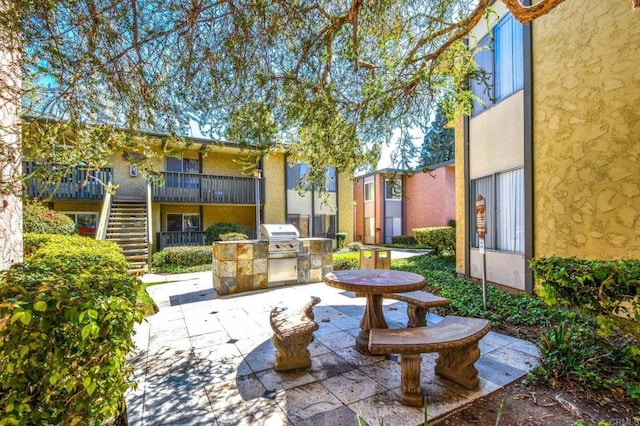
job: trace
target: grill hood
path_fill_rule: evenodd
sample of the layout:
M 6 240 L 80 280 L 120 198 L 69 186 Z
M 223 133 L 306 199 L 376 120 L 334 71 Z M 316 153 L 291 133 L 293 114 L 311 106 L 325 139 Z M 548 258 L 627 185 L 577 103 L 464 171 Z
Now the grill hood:
M 282 241 L 286 241 L 297 240 L 299 237 L 299 233 L 295 226 L 291 224 L 264 224 L 260 226 L 261 235 L 259 239 L 266 240 L 271 242 Z

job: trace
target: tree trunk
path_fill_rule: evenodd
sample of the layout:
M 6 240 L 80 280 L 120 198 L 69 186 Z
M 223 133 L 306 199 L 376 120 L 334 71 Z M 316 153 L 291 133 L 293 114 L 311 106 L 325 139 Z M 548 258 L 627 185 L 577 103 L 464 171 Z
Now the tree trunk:
M 0 95 L 0 270 L 5 270 L 14 263 L 21 262 L 23 258 L 21 176 L 21 163 L 20 140 L 21 133 L 20 116 L 20 107 L 21 79 L 19 50 L 0 33 L 0 85 L 3 89 Z

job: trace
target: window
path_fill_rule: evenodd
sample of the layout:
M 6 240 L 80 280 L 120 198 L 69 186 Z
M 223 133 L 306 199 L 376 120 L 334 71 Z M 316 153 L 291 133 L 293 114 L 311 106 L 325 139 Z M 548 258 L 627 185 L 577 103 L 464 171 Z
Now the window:
M 200 218 L 199 214 L 191 214 L 171 213 L 167 215 L 167 231 L 182 232 L 200 231 Z
M 287 177 L 286 175 L 287 183 L 287 189 L 291 190 L 296 189 L 300 184 L 305 190 L 309 189 L 303 184 L 308 172 L 308 165 L 304 163 L 298 163 L 287 166 Z
M 167 187 L 191 189 L 199 189 L 199 177 L 192 174 L 200 174 L 200 160 L 198 159 L 181 158 L 173 157 L 166 157 L 165 160 L 166 182 Z
M 304 191 L 312 190 L 306 181 L 308 170 L 308 165 L 305 163 L 297 163 L 297 164 L 288 165 L 286 174 L 287 184 L 287 189 L 292 190 L 296 189 L 300 185 Z M 330 166 L 326 168 L 325 183 L 325 190 L 328 192 L 336 192 L 337 186 L 336 171 L 335 167 Z
M 183 158 L 171 157 L 166 157 L 165 160 L 166 164 L 164 169 L 168 172 L 189 173 L 200 173 L 200 160 L 198 159 Z
M 73 220 L 77 227 L 79 235 L 83 235 L 94 236 L 96 231 L 98 219 L 98 214 L 93 212 L 65 212 L 65 214 Z
M 287 223 L 295 226 L 298 230 L 300 237 L 305 238 L 310 236 L 309 227 L 309 222 L 310 215 L 291 214 L 287 214 Z
M 327 168 L 326 175 L 326 179 L 325 190 L 328 192 L 336 192 L 337 188 L 336 169 L 336 168 L 331 166 Z
M 385 182 L 385 198 L 388 200 L 397 200 L 401 199 L 402 193 L 402 182 L 398 179 L 394 180 L 390 180 L 386 179 Z
M 375 237 L 375 219 L 372 217 L 366 217 L 365 220 L 365 237 Z
M 313 225 L 313 237 L 330 238 L 335 238 L 335 229 L 336 215 L 315 215 Z
M 481 39 L 478 44 L 479 50 L 475 57 L 476 63 L 484 72 L 484 78 L 479 78 L 471 82 L 472 93 L 479 99 L 473 102 L 473 114 L 476 114 L 523 88 L 524 82 L 523 62 L 524 58 L 523 49 L 523 25 L 511 16 L 507 15 L 494 27 L 494 39 L 488 36 Z
M 485 248 L 508 252 L 524 253 L 524 177 L 523 168 L 513 170 L 477 179 L 471 181 L 471 200 L 475 201 L 477 195 L 483 195 L 486 203 L 486 222 L 487 232 L 485 238 Z M 471 215 L 472 221 L 473 246 L 478 248 L 478 238 L 475 232 L 475 215 Z
M 373 201 L 374 199 L 374 183 L 373 181 L 371 182 L 366 182 L 364 185 L 364 200 L 367 201 Z

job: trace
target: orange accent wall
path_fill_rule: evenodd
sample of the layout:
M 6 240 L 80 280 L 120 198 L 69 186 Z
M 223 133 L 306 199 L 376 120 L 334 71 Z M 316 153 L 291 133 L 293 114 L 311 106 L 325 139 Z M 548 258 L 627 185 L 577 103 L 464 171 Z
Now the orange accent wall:
M 384 180 L 383 175 L 377 174 L 375 177 L 375 243 L 384 243 L 384 210 L 383 206 L 384 200 Z
M 456 218 L 455 167 L 451 165 L 442 167 L 429 172 L 402 176 L 405 193 L 402 222 L 403 234 L 411 235 L 414 228 L 441 226 L 449 226 L 449 221 Z M 380 173 L 374 176 L 375 196 L 375 242 L 381 244 L 384 240 L 384 205 L 385 201 L 384 184 L 384 175 Z M 354 231 L 355 241 L 364 242 L 364 179 L 360 178 L 354 186 L 353 194 L 355 205 L 355 227 Z
M 455 205 L 455 166 L 445 166 L 426 173 L 419 173 L 405 177 L 405 192 L 404 227 L 405 233 L 411 235 L 414 228 L 419 228 L 439 226 L 449 226 L 449 221 L 456 218 Z

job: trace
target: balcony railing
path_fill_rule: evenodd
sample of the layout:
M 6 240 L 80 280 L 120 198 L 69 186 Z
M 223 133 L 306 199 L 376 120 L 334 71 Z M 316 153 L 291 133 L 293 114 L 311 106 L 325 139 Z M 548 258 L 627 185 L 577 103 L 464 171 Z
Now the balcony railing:
M 36 197 L 45 199 L 60 200 L 102 200 L 105 194 L 105 184 L 113 181 L 113 168 L 105 168 L 98 170 L 88 170 L 84 167 L 76 166 L 56 180 L 52 178 L 52 182 L 44 182 L 35 175 L 30 177 L 26 182 L 26 194 L 30 197 Z M 23 175 L 28 176 L 37 170 L 38 164 L 31 162 L 23 162 Z
M 157 249 L 159 251 L 167 247 L 184 246 L 205 246 L 206 234 L 204 231 L 165 231 L 165 232 L 156 232 L 156 240 L 158 245 Z M 250 231 L 244 231 L 249 239 L 255 239 L 255 230 Z
M 164 179 L 164 186 L 153 185 L 153 201 L 164 202 L 239 204 L 255 204 L 255 178 L 222 176 L 191 173 L 161 172 Z M 260 204 L 264 203 L 264 181 L 260 178 Z

